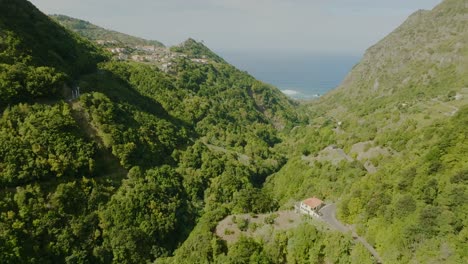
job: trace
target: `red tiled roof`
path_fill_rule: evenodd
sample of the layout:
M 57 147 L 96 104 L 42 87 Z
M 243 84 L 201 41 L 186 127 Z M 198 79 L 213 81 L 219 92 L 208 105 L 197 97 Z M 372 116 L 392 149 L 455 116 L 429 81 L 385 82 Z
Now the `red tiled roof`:
M 303 201 L 303 203 L 310 207 L 310 208 L 314 209 L 318 207 L 322 204 L 323 204 L 323 201 L 315 197 L 311 197 L 313 198 L 309 198 Z

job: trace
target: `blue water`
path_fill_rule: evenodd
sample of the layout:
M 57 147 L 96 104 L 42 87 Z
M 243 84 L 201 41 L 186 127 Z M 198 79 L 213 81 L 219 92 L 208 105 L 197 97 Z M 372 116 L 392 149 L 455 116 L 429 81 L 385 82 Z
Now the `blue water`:
M 258 79 L 276 86 L 286 94 L 297 99 L 308 99 L 323 95 L 340 84 L 355 64 L 360 60 L 360 56 L 354 55 L 322 55 L 300 54 L 270 53 L 256 53 L 252 54 L 239 52 L 219 52 L 224 59 L 238 68 L 242 70 L 246 71 Z

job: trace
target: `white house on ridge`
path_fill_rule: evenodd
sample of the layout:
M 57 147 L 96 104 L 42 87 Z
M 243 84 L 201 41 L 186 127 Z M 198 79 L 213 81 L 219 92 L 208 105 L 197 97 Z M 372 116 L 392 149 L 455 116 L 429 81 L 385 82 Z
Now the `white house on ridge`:
M 295 209 L 301 213 L 309 215 L 313 217 L 320 217 L 319 210 L 325 205 L 323 201 L 315 197 L 314 197 L 303 200 L 300 203 L 295 205 Z

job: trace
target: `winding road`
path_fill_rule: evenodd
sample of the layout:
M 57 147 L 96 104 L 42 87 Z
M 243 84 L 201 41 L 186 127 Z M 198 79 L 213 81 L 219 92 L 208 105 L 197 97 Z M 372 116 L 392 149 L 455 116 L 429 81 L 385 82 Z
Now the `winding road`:
M 351 232 L 353 239 L 361 243 L 374 257 L 378 263 L 383 263 L 378 253 L 365 239 L 361 237 L 355 232 L 350 228 L 346 226 L 340 222 L 336 219 L 336 205 L 332 203 L 322 208 L 319 212 L 323 215 L 319 218 L 326 223 L 332 228 L 343 233 L 347 233 Z
M 438 103 L 439 103 L 444 106 L 452 109 L 452 111 L 450 112 L 443 113 L 448 116 L 452 116 L 456 114 L 459 110 L 459 108 L 455 106 L 451 105 L 436 98 L 435 98 L 431 100 Z

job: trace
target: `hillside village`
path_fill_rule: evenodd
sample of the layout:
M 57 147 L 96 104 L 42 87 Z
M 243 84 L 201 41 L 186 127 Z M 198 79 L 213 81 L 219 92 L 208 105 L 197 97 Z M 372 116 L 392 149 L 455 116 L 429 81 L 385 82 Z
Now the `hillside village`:
M 91 41 L 112 54 L 114 59 L 120 61 L 132 61 L 151 64 L 158 66 L 163 72 L 170 72 L 171 68 L 176 60 L 183 58 L 189 59 L 193 62 L 201 64 L 207 64 L 211 59 L 202 53 L 192 54 L 187 54 L 183 52 L 184 48 L 201 45 L 192 39 L 189 39 L 179 45 L 172 47 L 166 47 L 161 42 L 154 40 L 148 40 L 132 36 L 115 31 L 102 28 L 86 21 L 62 15 L 50 15 L 51 18 L 66 28 L 75 32 Z
M 175 60 L 182 58 L 189 58 L 186 54 L 171 51 L 171 49 L 166 47 L 161 47 L 153 45 L 136 45 L 134 46 L 119 42 L 115 40 L 96 40 L 95 43 L 102 47 L 113 55 L 113 58 L 120 61 L 133 61 L 154 64 L 158 66 L 163 72 L 169 72 Z M 207 64 L 209 60 L 204 54 L 199 57 L 189 57 L 192 62 L 203 64 Z

